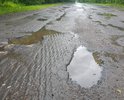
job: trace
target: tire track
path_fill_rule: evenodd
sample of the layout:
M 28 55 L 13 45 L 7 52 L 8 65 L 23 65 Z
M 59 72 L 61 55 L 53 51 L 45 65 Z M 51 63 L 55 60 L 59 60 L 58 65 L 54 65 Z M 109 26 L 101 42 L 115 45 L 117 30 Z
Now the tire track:
M 1 85 L 5 82 L 5 86 L 1 86 L 0 88 L 0 99 L 3 100 L 11 100 L 15 99 L 22 100 L 61 100 L 72 100 L 71 97 L 74 94 L 71 94 L 71 91 L 67 91 L 66 88 L 69 88 L 68 81 L 68 77 L 67 66 L 66 66 L 69 62 L 73 53 L 74 49 L 80 44 L 79 39 L 74 37 L 74 35 L 67 33 L 59 33 L 61 34 L 48 35 L 44 36 L 44 37 L 43 41 L 33 45 L 33 47 L 20 46 L 14 47 L 14 53 L 16 53 L 20 55 L 15 57 L 17 58 L 13 58 L 9 56 L 5 57 L 0 63 L 0 69 L 2 70 L 0 74 L 4 76 Z M 71 95 L 71 96 L 65 96 L 66 94 Z M 6 87 L 10 86 L 10 88 L 9 89 Z M 9 64 L 12 63 L 12 65 Z M 9 78 L 6 77 L 10 76 L 9 77 Z

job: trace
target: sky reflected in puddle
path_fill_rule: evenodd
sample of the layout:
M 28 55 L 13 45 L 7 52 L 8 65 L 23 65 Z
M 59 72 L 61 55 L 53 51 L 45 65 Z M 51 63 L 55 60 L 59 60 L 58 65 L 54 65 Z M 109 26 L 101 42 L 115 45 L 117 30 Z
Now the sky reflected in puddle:
M 98 81 L 101 77 L 102 68 L 96 63 L 93 56 L 91 52 L 88 51 L 86 47 L 80 46 L 79 48 L 78 46 L 76 53 L 75 51 L 74 56 L 70 64 L 67 68 L 68 68 L 69 75 L 72 80 L 73 81 L 74 81 L 78 84 L 85 88 L 89 88 L 96 84 L 97 84 Z

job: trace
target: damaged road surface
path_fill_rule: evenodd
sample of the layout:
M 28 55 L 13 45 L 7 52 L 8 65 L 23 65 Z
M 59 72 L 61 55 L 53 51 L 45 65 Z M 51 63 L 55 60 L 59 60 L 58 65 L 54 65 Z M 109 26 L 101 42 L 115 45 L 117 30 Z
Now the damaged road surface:
M 124 100 L 124 35 L 124 11 L 115 8 L 92 5 L 88 4 L 83 4 L 78 3 L 74 4 L 68 4 L 43 10 L 4 15 L 0 16 L 0 81 L 0 100 Z

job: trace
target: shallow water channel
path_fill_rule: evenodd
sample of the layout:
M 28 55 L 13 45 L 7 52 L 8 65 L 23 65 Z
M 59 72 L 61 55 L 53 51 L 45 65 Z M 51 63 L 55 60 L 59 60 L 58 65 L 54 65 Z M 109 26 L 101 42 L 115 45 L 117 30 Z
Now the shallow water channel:
M 93 53 L 88 51 L 86 47 L 83 46 L 79 46 L 81 47 L 78 47 L 71 62 L 67 68 L 68 68 L 69 75 L 72 80 L 73 81 L 74 81 L 78 84 L 85 88 L 89 88 L 92 87 L 92 86 L 97 84 L 98 80 L 100 80 L 101 77 L 102 67 L 97 64 L 94 59 L 93 54 Z

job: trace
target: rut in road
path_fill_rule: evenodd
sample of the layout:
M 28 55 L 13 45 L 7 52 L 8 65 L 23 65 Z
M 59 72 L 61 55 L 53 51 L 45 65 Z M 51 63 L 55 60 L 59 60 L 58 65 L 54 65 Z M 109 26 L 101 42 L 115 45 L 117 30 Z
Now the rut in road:
M 55 34 L 51 36 L 47 35 L 48 36 L 44 36 L 44 40 L 38 44 L 34 44 L 33 47 L 27 46 L 14 46 L 15 50 L 9 54 L 9 51 L 7 55 L 3 57 L 5 58 L 1 60 L 0 65 L 0 80 L 2 80 L 0 83 L 0 99 L 2 100 L 11 99 L 11 100 L 15 99 L 17 100 L 19 97 L 19 100 L 52 100 L 52 98 L 55 100 L 60 100 L 64 99 L 65 100 L 68 98 L 68 100 L 72 100 L 74 94 L 75 94 L 77 98 L 80 94 L 76 92 L 72 92 L 69 85 L 68 81 L 69 75 L 68 77 L 67 66 L 76 47 L 80 44 L 78 39 L 73 35 L 72 34 L 68 34 L 62 33 L 64 34 Z M 78 91 L 78 87 L 77 90 L 74 91 Z

